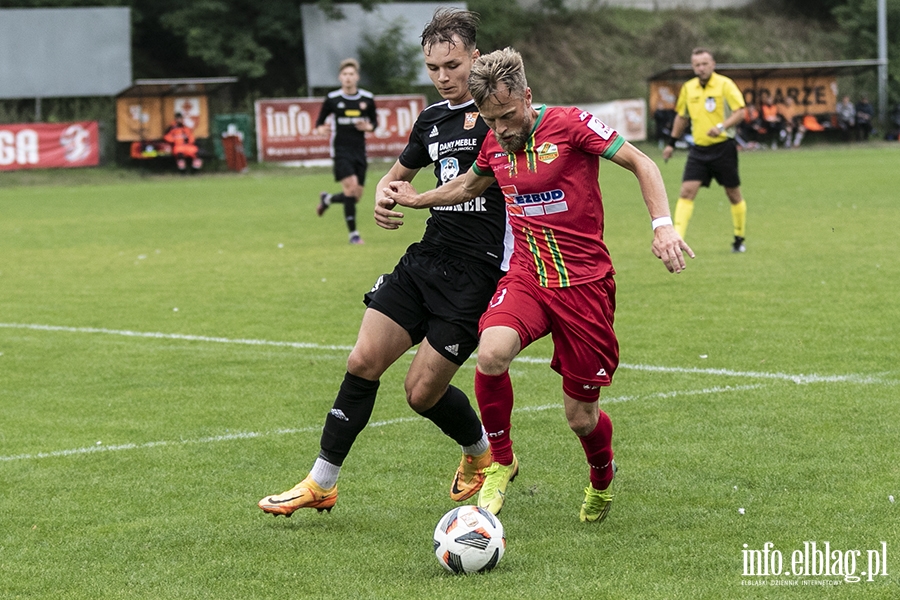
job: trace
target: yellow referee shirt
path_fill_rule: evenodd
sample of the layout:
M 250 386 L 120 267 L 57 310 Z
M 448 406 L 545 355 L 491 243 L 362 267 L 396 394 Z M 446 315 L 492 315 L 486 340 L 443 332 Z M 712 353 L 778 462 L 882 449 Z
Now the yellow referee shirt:
M 723 142 L 734 136 L 734 127 L 715 137 L 711 137 L 706 134 L 710 129 L 722 122 L 736 110 L 745 107 L 743 95 L 732 79 L 714 72 L 704 87 L 696 76 L 681 87 L 675 110 L 681 117 L 690 118 L 695 145 L 708 146 Z

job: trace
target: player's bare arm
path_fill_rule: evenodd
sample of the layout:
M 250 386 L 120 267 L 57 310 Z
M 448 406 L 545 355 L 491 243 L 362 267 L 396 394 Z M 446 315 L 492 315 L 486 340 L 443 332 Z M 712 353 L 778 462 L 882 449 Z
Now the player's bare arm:
M 396 161 L 389 171 L 382 177 L 376 188 L 374 219 L 379 226 L 385 229 L 394 230 L 403 225 L 403 213 L 393 210 L 396 204 L 393 200 L 385 195 L 384 191 L 391 182 L 407 182 L 412 181 L 419 169 L 410 169 L 403 166 L 400 162 Z
M 399 181 L 391 182 L 384 193 L 399 205 L 417 209 L 460 204 L 480 195 L 495 181 L 493 177 L 477 175 L 473 168 L 464 174 L 436 188 L 420 194 L 406 181 Z
M 662 176 L 655 162 L 627 141 L 612 158 L 612 162 L 632 172 L 638 180 L 644 200 L 652 220 L 670 216 L 668 201 Z M 692 258 L 696 255 L 670 224 L 658 226 L 654 229 L 654 237 L 652 248 L 654 255 L 661 259 L 669 272 L 678 273 L 686 267 L 684 256 L 685 252 Z

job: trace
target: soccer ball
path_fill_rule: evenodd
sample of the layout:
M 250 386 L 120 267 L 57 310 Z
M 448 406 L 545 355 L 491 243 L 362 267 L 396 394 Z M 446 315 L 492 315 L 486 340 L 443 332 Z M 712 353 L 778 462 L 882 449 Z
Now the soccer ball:
M 435 554 L 441 565 L 449 571 L 457 574 L 489 571 L 497 565 L 504 554 L 506 543 L 503 527 L 497 517 L 486 510 L 475 506 L 463 506 L 452 509 L 441 518 L 435 529 L 433 538 Z

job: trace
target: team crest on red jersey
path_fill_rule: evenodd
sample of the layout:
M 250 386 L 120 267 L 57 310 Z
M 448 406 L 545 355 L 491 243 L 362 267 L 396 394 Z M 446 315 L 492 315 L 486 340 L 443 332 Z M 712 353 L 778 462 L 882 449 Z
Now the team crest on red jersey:
M 465 114 L 465 118 L 463 126 L 464 130 L 470 130 L 474 128 L 476 124 L 479 113 L 477 112 L 469 112 Z
M 537 150 L 537 156 L 539 161 L 549 164 L 559 157 L 559 153 L 557 145 L 545 141 Z

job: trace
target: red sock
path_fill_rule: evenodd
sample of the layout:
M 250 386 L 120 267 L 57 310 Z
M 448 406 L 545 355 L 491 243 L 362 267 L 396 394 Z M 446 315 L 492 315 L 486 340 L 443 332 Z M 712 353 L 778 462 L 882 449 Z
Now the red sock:
M 506 465 L 512 464 L 513 460 L 512 442 L 510 436 L 510 420 L 513 404 L 513 390 L 508 372 L 496 376 L 486 375 L 476 369 L 474 386 L 477 401 L 481 414 L 481 418 L 489 439 L 494 461 Z
M 594 430 L 586 436 L 579 438 L 591 469 L 590 474 L 590 481 L 593 488 L 600 490 L 607 489 L 614 476 L 612 465 L 613 452 L 611 447 L 612 425 L 610 417 L 600 409 L 598 423 Z

